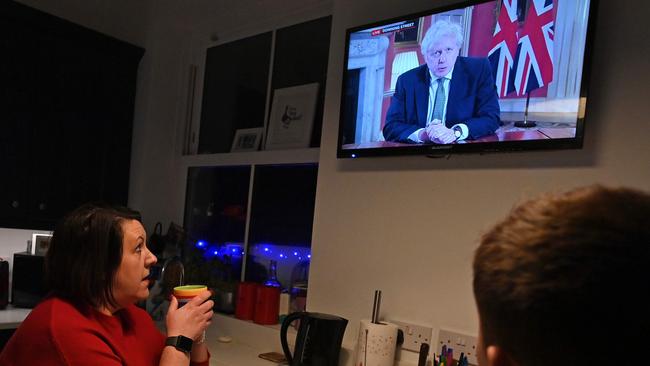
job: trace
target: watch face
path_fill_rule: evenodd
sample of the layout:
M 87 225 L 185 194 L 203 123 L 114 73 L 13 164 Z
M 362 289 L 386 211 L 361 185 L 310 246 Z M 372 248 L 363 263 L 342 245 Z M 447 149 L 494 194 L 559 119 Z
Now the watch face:
M 187 353 L 191 351 L 193 343 L 193 339 L 180 335 L 178 336 L 168 337 L 166 340 L 165 345 L 172 346 L 181 351 Z
M 186 351 L 186 352 L 190 352 L 192 348 L 193 343 L 193 339 L 183 336 L 179 336 L 177 342 L 177 348 L 179 348 Z

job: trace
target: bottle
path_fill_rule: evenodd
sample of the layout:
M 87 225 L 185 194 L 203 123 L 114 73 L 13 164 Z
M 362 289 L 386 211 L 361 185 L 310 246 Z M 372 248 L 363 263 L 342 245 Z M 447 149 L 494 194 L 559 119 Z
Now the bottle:
M 281 283 L 278 281 L 277 276 L 277 263 L 275 260 L 271 260 L 269 266 L 269 273 L 267 281 L 263 284 L 266 286 L 282 288 Z

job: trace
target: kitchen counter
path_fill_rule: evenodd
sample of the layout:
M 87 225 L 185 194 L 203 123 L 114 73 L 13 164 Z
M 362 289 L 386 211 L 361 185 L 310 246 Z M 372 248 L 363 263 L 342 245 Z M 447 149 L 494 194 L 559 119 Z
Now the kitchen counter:
M 214 366 L 272 366 L 277 364 L 273 362 L 259 358 L 258 354 L 265 352 L 235 340 L 229 343 L 221 343 L 214 340 L 210 340 L 208 346 L 211 356 L 210 366 Z
M 14 329 L 18 327 L 27 316 L 30 313 L 31 309 L 27 308 L 16 308 L 9 304 L 6 309 L 0 311 L 0 329 Z
M 272 366 L 278 364 L 259 358 L 258 354 L 272 351 L 281 352 L 278 334 L 278 330 L 273 327 L 263 327 L 249 322 L 245 322 L 222 315 L 217 314 L 211 326 L 206 333 L 206 340 L 211 356 L 210 366 Z M 13 329 L 17 328 L 28 315 L 32 309 L 26 308 L 17 308 L 9 304 L 7 308 L 0 311 L 0 330 Z M 264 333 L 265 331 L 269 333 L 263 336 L 265 338 L 272 334 L 272 338 L 277 340 L 277 347 L 275 343 L 271 346 L 261 345 L 253 346 L 244 341 L 247 339 L 251 340 L 256 337 L 246 334 L 252 330 Z M 230 336 L 234 333 L 230 332 L 231 325 L 242 329 L 236 334 L 242 338 L 233 337 L 232 341 L 228 343 L 223 343 L 216 341 L 219 336 Z M 295 337 L 295 332 L 290 329 L 291 343 Z
M 273 366 L 279 364 L 258 358 L 259 353 L 272 352 L 282 352 L 279 340 L 279 325 L 271 326 L 261 326 L 250 322 L 239 320 L 227 315 L 215 314 L 211 325 L 206 332 L 206 342 L 211 355 L 210 366 Z M 0 310 L 0 329 L 16 329 L 32 309 L 16 308 L 10 305 L 4 310 Z M 353 356 L 353 347 L 349 345 L 343 345 L 341 362 L 342 366 L 348 364 Z M 288 342 L 292 350 L 296 333 L 291 327 L 288 332 Z M 396 361 L 395 366 L 415 366 L 414 361 L 410 360 Z M 223 343 L 216 340 L 221 336 L 227 336 L 232 338 L 231 342 Z

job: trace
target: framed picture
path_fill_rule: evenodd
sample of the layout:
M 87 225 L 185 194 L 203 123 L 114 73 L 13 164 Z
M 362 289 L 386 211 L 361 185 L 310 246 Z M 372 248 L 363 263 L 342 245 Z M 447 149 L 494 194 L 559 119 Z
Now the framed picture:
M 302 148 L 309 147 L 313 127 L 319 83 L 313 83 L 304 85 L 279 89 L 274 90 L 274 94 L 269 123 L 265 148 L 268 150 L 279 149 Z
M 31 254 L 36 255 L 44 256 L 46 254 L 49 247 L 52 234 L 43 234 L 33 233 L 31 243 Z
M 261 128 L 240 129 L 236 130 L 236 131 L 231 148 L 231 152 L 257 151 L 261 141 L 264 129 L 265 128 L 259 127 Z

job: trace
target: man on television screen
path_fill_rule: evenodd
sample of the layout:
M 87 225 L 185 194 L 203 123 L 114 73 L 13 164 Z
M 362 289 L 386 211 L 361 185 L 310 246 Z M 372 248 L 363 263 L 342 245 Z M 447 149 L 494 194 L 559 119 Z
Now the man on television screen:
M 466 139 L 474 139 L 494 133 L 500 124 L 500 110 L 496 88 L 489 62 L 486 58 L 459 57 L 460 48 L 463 42 L 463 34 L 460 25 L 446 21 L 437 21 L 428 30 L 421 44 L 421 51 L 427 63 L 399 75 L 386 117 L 383 133 L 386 140 L 398 142 L 447 144 Z

